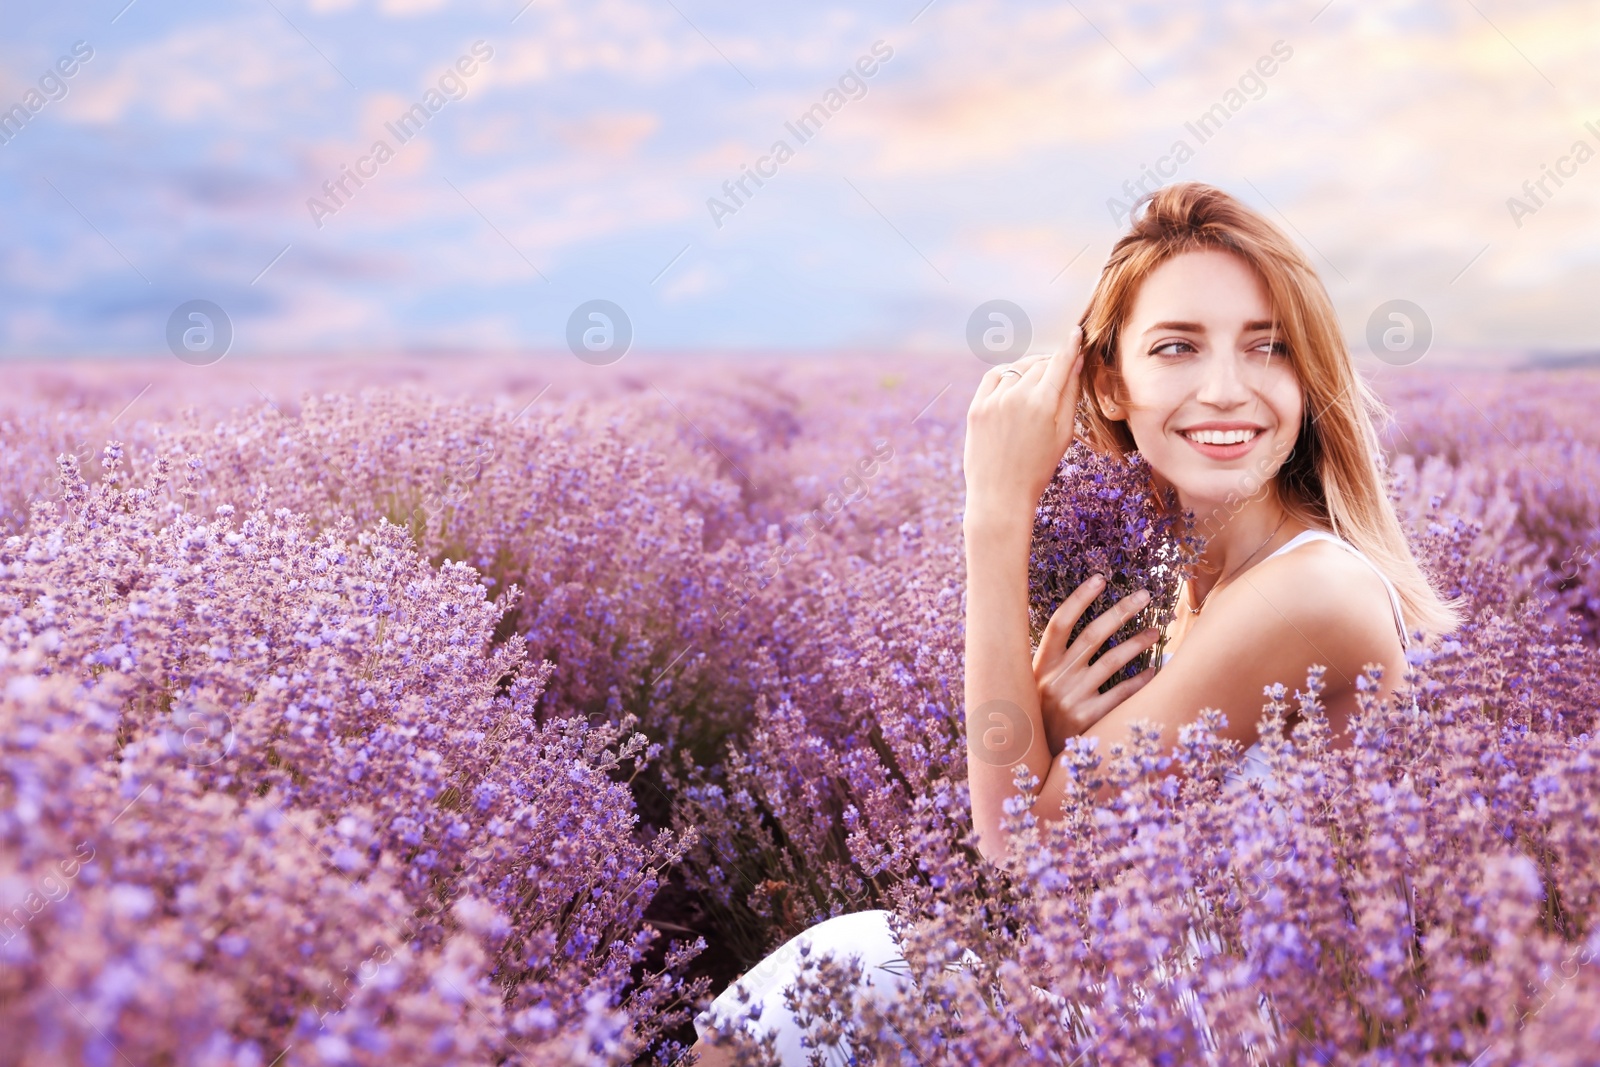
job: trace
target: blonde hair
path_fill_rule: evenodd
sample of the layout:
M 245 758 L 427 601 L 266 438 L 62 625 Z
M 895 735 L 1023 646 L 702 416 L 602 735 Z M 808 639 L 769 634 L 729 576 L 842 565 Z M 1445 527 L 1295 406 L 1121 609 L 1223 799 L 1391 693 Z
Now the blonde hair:
M 1428 634 L 1448 634 L 1464 621 L 1460 597 L 1447 602 L 1435 591 L 1416 560 L 1383 482 L 1383 454 L 1374 422 L 1393 417 L 1352 363 L 1327 292 L 1309 261 L 1287 237 L 1267 219 L 1223 191 L 1198 182 L 1169 184 L 1136 204 L 1131 229 L 1115 245 L 1081 319 L 1083 359 L 1078 416 L 1087 445 L 1119 456 L 1137 448 L 1126 422 L 1106 417 L 1093 385 L 1098 374 L 1120 392 L 1118 361 L 1119 331 L 1144 280 L 1166 260 L 1188 251 L 1217 250 L 1233 253 L 1252 267 L 1265 285 L 1304 396 L 1304 417 L 1295 446 L 1275 474 L 1278 493 L 1288 513 L 1306 525 L 1335 533 L 1368 556 L 1397 588 L 1408 628 Z

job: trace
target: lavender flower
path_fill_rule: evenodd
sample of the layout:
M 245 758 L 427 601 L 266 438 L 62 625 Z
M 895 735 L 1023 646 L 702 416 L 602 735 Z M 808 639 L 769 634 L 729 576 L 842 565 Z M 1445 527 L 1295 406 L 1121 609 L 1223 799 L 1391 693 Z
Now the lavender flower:
M 752 373 L 687 368 L 658 382 L 568 374 L 534 407 L 524 365 L 453 367 L 425 388 L 364 391 L 330 368 L 303 400 L 231 411 L 243 381 L 182 411 L 165 380 L 116 423 L 128 438 L 105 451 L 104 428 L 150 380 L 146 367 L 19 371 L 0 413 L 0 1024 L 7 1060 L 197 1064 L 671 1064 L 681 1059 L 704 999 L 807 924 L 863 907 L 889 911 L 917 985 L 896 1001 L 858 997 L 846 961 L 818 959 L 793 998 L 822 1039 L 846 1037 L 862 1061 L 978 1064 L 1200 1062 L 1585 1063 L 1600 1038 L 1600 833 L 1592 812 L 1600 784 L 1600 666 L 1594 642 L 1600 514 L 1593 382 L 1571 374 L 1459 383 L 1403 379 L 1392 488 L 1434 583 L 1471 606 L 1462 631 L 1411 653 L 1406 692 L 1380 703 L 1367 676 L 1347 738 L 1332 738 L 1317 671 L 1298 690 L 1263 693 L 1262 751 L 1274 774 L 1242 788 L 1227 779 L 1238 753 L 1210 711 L 1168 752 L 1146 733 L 1110 751 L 1068 743 L 1069 804 L 1058 814 L 1015 806 L 1012 860 L 993 868 L 972 849 L 962 709 L 961 419 L 922 366 L 863 378 L 825 361 Z M 1037 623 L 1092 569 L 1121 581 L 1089 613 L 1141 585 L 1170 598 L 1187 552 L 1181 524 L 1157 508 L 1138 466 L 1075 453 L 1052 489 L 1034 574 Z M 796 522 L 881 438 L 895 457 L 828 523 L 795 535 Z M 514 405 L 455 396 L 460 392 L 518 394 Z
M 1029 562 L 1029 631 L 1035 650 L 1052 615 L 1066 597 L 1093 574 L 1103 575 L 1107 583 L 1071 629 L 1068 644 L 1092 621 L 1122 598 L 1144 588 L 1152 594 L 1148 606 L 1120 627 L 1105 645 L 1112 648 L 1149 626 L 1165 627 L 1172 619 L 1183 574 L 1196 557 L 1201 542 L 1189 532 L 1193 515 L 1179 512 L 1174 493 L 1158 494 L 1148 464 L 1137 452 L 1120 459 L 1097 453 L 1077 440 L 1069 448 L 1037 506 Z M 1137 657 L 1101 686 L 1101 692 L 1161 661 L 1164 639 Z

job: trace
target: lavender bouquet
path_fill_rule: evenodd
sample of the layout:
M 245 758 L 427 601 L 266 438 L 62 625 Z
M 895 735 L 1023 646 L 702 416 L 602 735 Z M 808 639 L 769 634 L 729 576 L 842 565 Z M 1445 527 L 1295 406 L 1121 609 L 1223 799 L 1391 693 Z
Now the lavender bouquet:
M 1042 495 L 1036 513 L 1029 558 L 1029 620 L 1032 645 L 1036 651 L 1047 623 L 1064 599 L 1095 572 L 1105 576 L 1107 584 L 1073 627 L 1068 642 L 1076 639 L 1088 623 L 1126 596 L 1145 588 L 1153 595 L 1147 607 L 1122 626 L 1107 642 L 1107 650 L 1149 626 L 1163 627 L 1172 620 L 1182 577 L 1197 557 L 1200 539 L 1192 534 L 1193 516 L 1178 509 L 1173 492 L 1157 493 L 1148 463 L 1136 452 L 1121 458 L 1099 454 L 1080 441 L 1073 441 Z M 1159 668 L 1165 637 L 1106 681 L 1101 693 L 1153 663 Z

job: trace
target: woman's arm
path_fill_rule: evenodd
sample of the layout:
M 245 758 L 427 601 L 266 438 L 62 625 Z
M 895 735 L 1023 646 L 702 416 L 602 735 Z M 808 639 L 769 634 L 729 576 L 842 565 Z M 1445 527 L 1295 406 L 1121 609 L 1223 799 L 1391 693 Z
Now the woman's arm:
M 1012 768 L 1021 761 L 1044 783 L 1051 766 L 1038 692 L 1028 655 L 1027 570 L 1032 521 L 1023 522 L 1014 516 L 974 514 L 970 508 L 964 524 L 967 577 L 965 641 L 965 689 L 969 790 L 980 852 L 995 863 L 1008 848 L 1000 829 L 1004 799 L 1016 794 Z
M 1094 578 L 1074 590 L 1054 613 L 1041 638 L 1039 650 L 1029 661 L 1027 570 L 1032 527 L 1031 513 L 1026 523 L 1007 517 L 991 521 L 971 516 L 965 525 L 968 584 L 966 641 L 969 777 L 975 827 L 980 832 L 980 851 L 993 861 L 1007 851 L 1001 832 L 1003 803 L 1016 793 L 1011 768 L 1023 761 L 1041 783 L 1047 783 L 1061 738 L 1078 735 L 1152 680 L 1154 672 L 1148 669 L 1100 694 L 1099 686 L 1150 646 L 1154 638 L 1133 637 L 1089 662 L 1111 636 L 1146 605 L 1147 595 L 1125 597 L 1091 621 L 1069 647 L 1065 638 L 1102 587 Z M 1051 686 L 1054 721 L 1044 719 L 1042 694 Z M 1046 654 L 1051 647 L 1065 647 L 1062 655 Z
M 1043 782 L 1050 769 L 1050 758 L 1030 656 L 1027 609 L 1027 567 L 1033 520 L 1038 501 L 1072 439 L 1079 357 L 1075 339 L 1052 357 L 1017 361 L 1022 377 L 1003 382 L 999 366 L 986 373 L 969 408 L 963 462 L 966 484 L 964 522 L 967 574 L 965 642 L 965 697 L 968 735 L 968 774 L 974 821 L 984 854 L 992 859 L 1006 851 L 999 825 L 1004 801 L 1014 793 L 1012 768 L 1021 761 Z

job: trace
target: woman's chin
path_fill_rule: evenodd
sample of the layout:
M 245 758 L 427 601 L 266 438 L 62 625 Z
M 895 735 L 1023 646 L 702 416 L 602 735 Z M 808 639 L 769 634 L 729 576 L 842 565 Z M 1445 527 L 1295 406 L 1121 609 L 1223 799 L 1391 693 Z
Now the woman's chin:
M 1249 471 L 1224 471 L 1198 472 L 1186 471 L 1176 477 L 1164 475 L 1165 480 L 1177 491 L 1182 506 L 1195 512 L 1197 518 L 1215 509 L 1238 508 L 1244 501 L 1259 492 L 1262 483 Z

